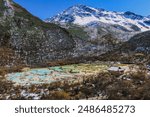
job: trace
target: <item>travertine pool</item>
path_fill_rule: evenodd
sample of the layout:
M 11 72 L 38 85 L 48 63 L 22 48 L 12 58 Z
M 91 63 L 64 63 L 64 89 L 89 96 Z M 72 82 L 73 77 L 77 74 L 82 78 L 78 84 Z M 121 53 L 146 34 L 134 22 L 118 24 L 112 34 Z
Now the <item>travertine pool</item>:
M 34 84 L 45 83 L 49 83 L 64 80 L 74 80 L 79 78 L 84 75 L 93 74 L 97 73 L 101 71 L 107 70 L 107 65 L 105 65 L 97 63 L 92 63 L 94 64 L 77 64 L 61 66 L 51 67 L 44 68 L 30 69 L 26 71 L 22 72 L 12 73 L 6 75 L 7 80 L 13 81 L 14 83 L 21 84 Z

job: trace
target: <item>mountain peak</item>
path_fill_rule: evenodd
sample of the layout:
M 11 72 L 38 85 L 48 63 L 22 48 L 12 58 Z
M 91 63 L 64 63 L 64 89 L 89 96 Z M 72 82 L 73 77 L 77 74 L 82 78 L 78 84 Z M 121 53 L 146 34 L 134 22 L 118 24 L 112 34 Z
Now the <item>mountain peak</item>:
M 76 24 L 82 26 L 88 26 L 90 23 L 90 26 L 93 22 L 95 24 L 103 23 L 109 25 L 119 25 L 130 31 L 143 31 L 150 30 L 150 25 L 149 25 L 146 23 L 145 22 L 148 18 L 134 13 L 130 11 L 124 12 L 125 13 L 120 12 L 108 11 L 103 9 L 95 8 L 80 4 L 73 5 L 75 6 L 70 7 L 61 13 L 51 18 L 46 19 L 46 22 L 69 23 Z
M 75 4 L 77 5 L 73 5 L 73 6 L 69 8 L 75 8 L 73 7 L 79 8 L 85 10 L 87 10 L 92 9 L 90 10 L 94 10 L 98 11 L 96 10 L 100 11 L 104 11 L 106 9 L 98 8 L 94 8 L 86 5 L 80 4 Z
M 70 7 L 66 10 L 64 11 L 67 12 L 72 11 L 73 13 L 77 12 L 75 13 L 84 13 L 82 12 L 93 13 L 98 11 L 98 10 L 94 8 L 81 4 L 77 4 L 75 5 L 71 7 Z

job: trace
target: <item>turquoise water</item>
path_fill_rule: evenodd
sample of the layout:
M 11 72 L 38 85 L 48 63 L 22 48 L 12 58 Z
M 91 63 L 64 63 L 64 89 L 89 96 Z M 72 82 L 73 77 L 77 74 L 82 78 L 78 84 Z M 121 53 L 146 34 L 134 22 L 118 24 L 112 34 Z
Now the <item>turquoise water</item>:
M 62 67 L 49 67 L 49 69 L 60 72 L 63 72 L 64 70 L 63 71 Z
M 24 72 L 7 74 L 6 77 L 7 79 L 20 84 L 20 83 L 23 84 L 29 83 L 29 84 L 48 83 L 54 82 L 65 79 L 64 80 L 74 79 L 81 78 L 77 76 L 83 76 L 89 73 L 94 73 L 94 74 L 101 71 L 106 71 L 108 69 L 108 65 L 106 64 L 101 64 L 101 62 L 99 63 L 95 62 L 97 63 L 81 64 L 76 64 L 60 66 L 50 67 L 45 68 L 31 69 L 27 71 Z
M 8 80 L 10 80 L 16 83 L 23 84 L 29 83 L 30 84 L 48 83 L 49 83 L 61 80 L 69 77 L 73 77 L 73 75 L 65 72 L 61 67 L 48 67 L 50 68 L 38 69 L 32 69 L 28 71 L 24 72 L 19 72 L 15 73 L 7 74 L 7 76 L 6 76 Z
M 90 72 L 95 71 L 99 71 L 97 70 L 102 69 L 101 66 L 102 68 L 101 64 L 99 67 L 97 64 L 77 64 L 75 65 L 70 65 L 60 66 L 44 68 L 32 69 L 25 72 L 15 73 L 7 74 L 6 77 L 7 79 L 12 81 L 16 83 L 23 84 L 30 83 L 28 84 L 32 84 L 49 83 L 59 81 L 64 79 L 66 80 L 70 79 L 79 78 L 75 75 L 85 75 L 85 73 L 89 73 L 90 70 Z
M 28 71 L 32 74 L 36 74 L 43 75 L 49 74 L 53 71 L 52 70 L 46 69 L 35 69 Z

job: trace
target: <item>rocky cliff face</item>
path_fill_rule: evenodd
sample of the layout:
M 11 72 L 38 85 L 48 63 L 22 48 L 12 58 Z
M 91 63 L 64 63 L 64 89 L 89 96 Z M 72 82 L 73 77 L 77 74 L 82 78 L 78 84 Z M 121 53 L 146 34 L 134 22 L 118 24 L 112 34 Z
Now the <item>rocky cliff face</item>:
M 43 22 L 36 17 L 33 16 L 27 11 L 15 3 L 10 0 L 0 0 L 0 48 L 5 48 L 5 50 L 7 50 L 6 48 L 11 49 L 13 52 L 14 57 L 12 58 L 15 59 L 11 62 L 12 66 L 16 62 L 12 63 L 12 62 L 19 58 L 24 63 L 30 65 L 46 63 L 46 62 L 57 59 L 62 59 L 70 57 L 68 56 L 72 56 L 71 53 L 75 46 L 75 42 L 66 30 L 54 24 L 48 24 Z M 2 53 L 1 55 L 1 59 L 2 57 Z M 8 57 L 9 59 L 9 55 L 8 53 Z M 5 64 L 3 63 L 1 62 L 1 64 Z

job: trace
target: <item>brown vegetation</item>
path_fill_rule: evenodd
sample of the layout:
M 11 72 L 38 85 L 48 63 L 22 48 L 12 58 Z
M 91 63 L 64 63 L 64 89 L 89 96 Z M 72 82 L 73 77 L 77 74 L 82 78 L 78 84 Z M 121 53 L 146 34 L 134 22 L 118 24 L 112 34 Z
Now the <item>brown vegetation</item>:
M 0 81 L 0 91 L 1 91 L 0 95 L 1 95 L 0 99 L 6 99 L 5 95 L 6 96 L 8 95 L 11 97 L 7 99 L 34 99 L 34 97 L 22 97 L 21 95 L 21 91 L 24 90 L 29 93 L 33 93 L 38 94 L 40 95 L 40 99 L 45 100 L 52 100 L 56 99 L 61 100 L 66 100 L 73 99 L 71 100 L 80 99 L 92 99 L 90 98 L 97 99 L 107 99 L 114 100 L 119 99 L 117 100 L 128 99 L 139 99 L 137 100 L 144 99 L 150 99 L 150 86 L 149 88 L 150 82 L 150 78 L 146 75 L 145 75 L 144 71 L 139 71 L 136 73 L 132 73 L 128 75 L 123 78 L 115 76 L 109 73 L 100 73 L 100 74 L 96 76 L 92 76 L 84 78 L 81 82 L 71 83 L 66 82 L 68 81 L 61 82 L 57 82 L 49 84 L 43 84 L 27 86 L 13 86 L 13 84 L 9 82 Z

